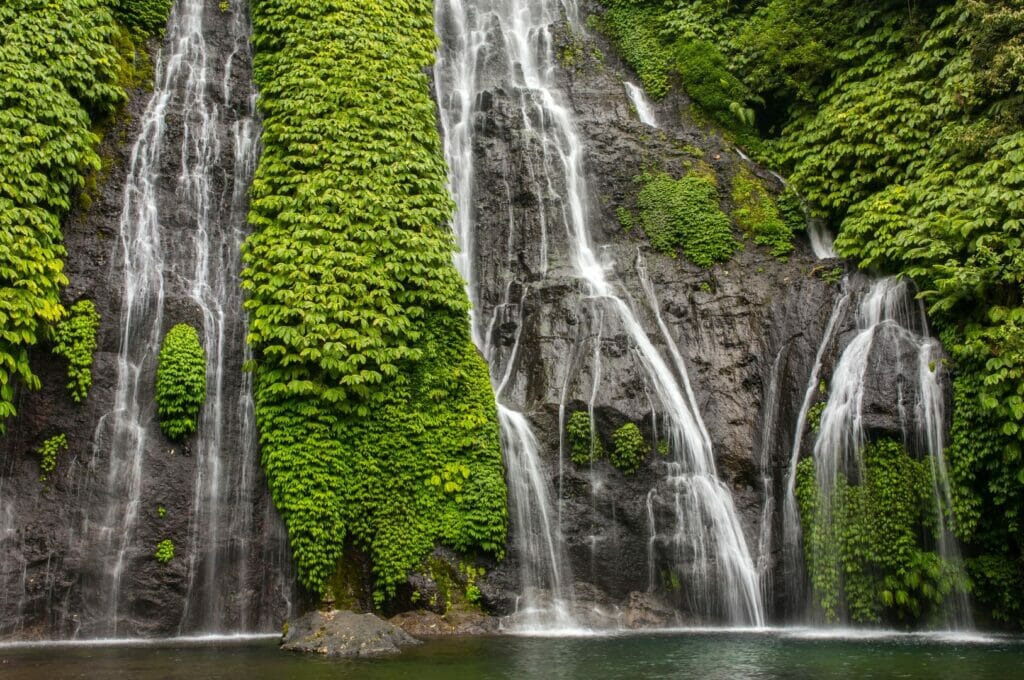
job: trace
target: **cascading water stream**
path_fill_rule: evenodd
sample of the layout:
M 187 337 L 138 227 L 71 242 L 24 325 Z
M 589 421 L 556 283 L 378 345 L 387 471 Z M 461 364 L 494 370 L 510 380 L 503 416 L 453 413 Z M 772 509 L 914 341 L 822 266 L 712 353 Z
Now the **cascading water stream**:
M 652 105 L 642 88 L 628 81 L 624 81 L 624 85 L 627 95 L 636 111 L 637 116 L 642 123 L 655 128 L 659 127 Z
M 94 437 L 93 470 L 108 460 L 102 517 L 86 517 L 81 537 L 104 567 L 103 583 L 83 598 L 104 610 L 93 614 L 97 634 L 116 636 L 132 630 L 124 622 L 132 607 L 123 590 L 125 572 L 154 549 L 138 542 L 141 504 L 161 500 L 143 497 L 147 460 L 165 446 L 156 428 L 153 389 L 157 353 L 170 323 L 187 322 L 198 327 L 207 358 L 207 395 L 194 438 L 177 448 L 178 453 L 193 454 L 194 476 L 187 541 L 175 547 L 188 569 L 178 633 L 251 630 L 257 624 L 247 603 L 253 592 L 246 592 L 255 526 L 253 512 L 258 481 L 252 402 L 247 378 L 242 377 L 246 327 L 239 281 L 241 244 L 247 232 L 247 193 L 257 158 L 258 126 L 255 119 L 255 96 L 248 74 L 250 59 L 247 1 L 235 0 L 221 9 L 201 0 L 179 0 L 172 10 L 163 51 L 157 58 L 155 87 L 133 149 L 125 185 L 114 271 L 123 276 L 117 380 L 112 409 L 100 419 Z
M 914 348 L 917 358 L 914 366 L 917 376 L 914 395 L 904 395 L 903 386 L 897 385 L 898 408 L 905 443 L 916 443 L 920 454 L 928 459 L 932 474 L 938 552 L 944 561 L 955 566 L 963 563 L 949 523 L 951 499 L 943 447 L 945 398 L 939 376 L 941 349 L 937 341 L 927 335 L 927 323 L 921 303 L 914 304 L 906 283 L 892 278 L 873 280 L 861 297 L 857 311 L 857 333 L 843 350 L 833 370 L 828 400 L 823 411 L 813 451 L 818 489 L 828 499 L 841 473 L 856 480 L 863 472 L 862 452 L 867 442 L 863 421 L 863 403 L 871 356 L 895 342 Z M 824 353 L 834 341 L 840 319 L 845 315 L 852 295 L 848 278 L 843 279 L 843 292 L 835 304 L 813 366 L 796 426 L 787 477 L 783 516 L 784 559 L 787 566 L 787 588 L 794 612 L 806 594 L 799 511 L 796 500 L 796 470 L 810 406 L 815 401 Z M 945 626 L 950 629 L 964 629 L 972 626 L 968 601 L 962 592 L 954 592 L 944 605 Z M 908 396 L 914 397 L 913 417 L 905 409 Z M 894 352 L 897 374 L 908 368 L 899 366 L 899 354 Z
M 481 64 L 492 70 L 488 74 L 518 105 L 527 142 L 535 146 L 540 170 L 530 180 L 543 186 L 553 206 L 549 217 L 561 221 L 569 251 L 563 254 L 585 293 L 578 303 L 589 305 L 623 330 L 632 345 L 637 366 L 653 389 L 652 399 L 669 446 L 668 473 L 655 494 L 674 509 L 675 525 L 652 530 L 675 549 L 695 611 L 705 617 L 737 624 L 763 625 L 763 609 L 755 568 L 744 539 L 728 488 L 718 479 L 708 433 L 700 417 L 681 356 L 662 321 L 650 281 L 639 271 L 663 342 L 670 350 L 671 360 L 666 361 L 643 328 L 637 313 L 619 294 L 620 285 L 606 277 L 612 263 L 600 261 L 591 242 L 588 209 L 590 198 L 583 165 L 583 145 L 573 123 L 573 116 L 555 82 L 557 67 L 552 45 L 552 27 L 564 18 L 580 32 L 575 3 L 549 0 L 439 0 L 435 14 L 443 43 L 435 72 L 452 191 L 458 208 L 453 225 L 460 250 L 456 262 L 469 286 L 471 300 L 476 304 L 480 298 L 474 262 L 474 116 L 480 97 L 486 93 Z M 546 482 L 512 467 L 538 468 L 538 461 L 519 455 L 535 441 L 525 417 L 504 406 L 502 418 L 506 445 L 517 452 L 507 460 L 514 505 L 519 494 L 535 501 L 529 511 L 550 527 L 553 513 L 540 502 L 548 495 Z M 546 549 L 521 554 L 525 590 L 534 587 L 551 588 L 563 581 L 552 576 L 531 582 L 532 574 L 556 574 L 560 549 L 547 549 L 547 538 L 539 543 Z M 480 319 L 474 319 L 474 338 L 490 362 L 492 377 L 503 376 L 496 392 L 500 403 L 516 352 L 498 352 L 492 337 L 482 337 Z M 547 274 L 549 223 L 543 222 L 541 277 Z M 523 474 L 534 485 L 522 494 L 515 491 Z M 521 523 L 537 521 L 515 507 L 512 516 Z M 513 520 L 513 532 L 520 535 L 525 527 Z M 555 527 L 541 533 L 556 537 L 559 530 Z

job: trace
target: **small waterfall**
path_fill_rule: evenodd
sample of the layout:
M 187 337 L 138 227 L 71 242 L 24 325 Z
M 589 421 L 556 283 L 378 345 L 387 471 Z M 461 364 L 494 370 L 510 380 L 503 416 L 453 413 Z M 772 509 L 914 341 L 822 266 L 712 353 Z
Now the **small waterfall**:
M 451 185 L 457 208 L 453 226 L 461 253 L 456 261 L 469 287 L 473 304 L 480 303 L 479 284 L 474 266 L 474 114 L 483 96 L 490 96 L 483 81 L 489 76 L 517 102 L 525 136 L 539 161 L 527 179 L 543 189 L 542 227 L 540 276 L 548 276 L 546 261 L 552 256 L 563 256 L 584 293 L 577 304 L 601 311 L 604 320 L 619 327 L 630 340 L 637 367 L 651 387 L 652 398 L 671 453 L 664 478 L 652 493 L 652 501 L 672 509 L 672 526 L 652 527 L 652 533 L 675 555 L 693 610 L 703 617 L 738 624 L 763 625 L 763 608 L 756 574 L 728 488 L 717 477 L 710 439 L 699 414 L 681 355 L 661 318 L 653 289 L 639 261 L 637 270 L 670 359 L 666 360 L 650 338 L 620 284 L 607 277 L 613 262 L 601 262 L 591 240 L 588 190 L 583 161 L 584 150 L 571 113 L 556 83 L 557 63 L 552 50 L 552 28 L 564 18 L 581 32 L 575 2 L 548 0 L 438 0 L 436 12 L 442 47 L 435 72 Z M 553 513 L 539 504 L 547 495 L 547 481 L 536 475 L 511 470 L 513 465 L 538 466 L 536 459 L 521 454 L 532 450 L 529 423 L 506 412 L 503 423 L 511 479 L 537 480 L 526 496 L 537 501 L 527 509 L 513 508 L 513 533 L 520 533 L 539 522 L 550 525 Z M 479 332 L 480 320 L 474 318 L 474 338 L 490 362 L 492 377 L 502 376 L 496 393 L 501 403 L 517 353 L 489 346 L 495 339 Z M 557 548 L 519 556 L 538 562 L 523 565 L 524 587 L 552 587 L 552 583 L 536 583 L 534 575 L 558 572 L 544 561 L 559 559 Z M 550 218 L 561 222 L 569 252 L 549 255 Z M 557 526 L 541 533 L 557 541 Z M 522 308 L 519 304 L 518 333 L 523 329 Z
M 913 348 L 916 358 L 913 366 L 901 367 L 898 352 L 893 358 L 897 375 L 911 369 L 917 373 L 917 383 L 910 386 L 914 394 L 904 394 L 902 385 L 897 385 L 897 408 L 900 414 L 904 441 L 929 461 L 932 476 L 939 555 L 950 564 L 962 564 L 959 548 L 949 525 L 951 498 L 944 454 L 944 393 L 939 377 L 941 349 L 937 341 L 929 336 L 923 306 L 914 303 L 907 282 L 888 277 L 874 280 L 862 297 L 857 310 L 857 333 L 844 349 L 833 371 L 829 396 L 821 418 L 820 429 L 813 448 L 818 490 L 827 499 L 834 489 L 840 473 L 857 480 L 863 473 L 862 449 L 868 443 L 864 426 L 864 400 L 872 355 L 897 343 Z M 788 481 L 785 523 L 787 527 L 787 552 L 799 550 L 799 539 L 794 546 L 789 539 L 799 535 L 799 520 L 793 495 L 796 463 L 803 426 L 802 421 L 798 426 Z M 970 611 L 965 594 L 955 593 L 944 606 L 945 625 L 952 630 L 972 627 Z M 914 399 L 912 412 L 906 407 L 909 399 Z M 787 559 L 801 559 L 788 553 Z
M 652 105 L 642 88 L 628 81 L 623 82 L 628 97 L 636 111 L 637 116 L 642 123 L 655 128 L 659 127 Z
M 90 611 L 86 633 L 113 636 L 140 631 L 124 578 L 152 555 L 153 545 L 141 545 L 140 514 L 162 499 L 146 496 L 148 463 L 164 466 L 154 455 L 191 455 L 194 466 L 187 536 L 176 536 L 175 557 L 188 567 L 178 633 L 242 631 L 264 624 L 253 611 L 250 579 L 273 576 L 250 574 L 248 564 L 254 557 L 256 491 L 260 483 L 250 387 L 242 373 L 246 330 L 239 279 L 241 245 L 247 230 L 248 188 L 256 162 L 259 129 L 255 117 L 255 95 L 248 75 L 250 59 L 247 0 L 235 0 L 222 8 L 200 0 L 179 0 L 172 9 L 163 52 L 157 57 L 155 86 L 132 153 L 124 190 L 114 271 L 123 278 L 116 388 L 112 408 L 97 423 L 90 469 L 98 472 L 107 461 L 105 489 L 98 491 L 104 510 L 97 519 L 86 515 L 80 540 L 89 547 L 91 558 L 103 564 L 102 584 L 83 586 L 83 597 Z M 198 327 L 207 356 L 207 397 L 194 438 L 169 450 L 156 426 L 153 390 L 157 353 L 169 325 L 186 321 Z
M 795 612 L 804 601 L 806 586 L 803 568 L 802 532 L 796 494 L 796 476 L 809 410 L 819 389 L 819 380 L 825 353 L 835 340 L 840 320 L 844 317 L 851 297 L 845 289 L 847 284 L 844 278 L 844 291 L 836 300 L 817 350 L 814 363 L 806 386 L 795 429 L 789 464 L 786 475 L 786 490 L 783 505 L 783 554 L 786 567 L 786 592 L 790 599 L 790 607 Z

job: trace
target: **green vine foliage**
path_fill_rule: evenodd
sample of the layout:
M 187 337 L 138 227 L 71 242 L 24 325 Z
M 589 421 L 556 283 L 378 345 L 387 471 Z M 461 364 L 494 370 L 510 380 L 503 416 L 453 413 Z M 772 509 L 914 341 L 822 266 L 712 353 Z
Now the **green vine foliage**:
M 160 426 L 165 435 L 172 440 L 180 440 L 195 432 L 199 414 L 206 397 L 206 356 L 196 330 L 188 324 L 178 324 L 169 331 L 160 350 L 156 375 L 156 400 Z
M 592 25 L 613 40 L 624 59 L 637 73 L 649 95 L 657 100 L 668 93 L 674 80 L 681 82 L 683 89 L 705 114 L 740 138 L 753 142 L 754 111 L 751 107 L 752 94 L 745 84 L 730 70 L 728 57 L 714 41 L 714 30 L 700 31 L 680 31 L 673 21 L 671 7 L 674 3 L 657 0 L 606 0 L 604 13 L 594 18 Z
M 55 469 L 57 457 L 60 451 L 67 451 L 68 445 L 66 434 L 60 433 L 47 439 L 37 448 L 37 452 L 40 457 L 40 480 L 45 482 Z
M 627 29 L 650 33 L 662 47 L 683 40 L 706 40 L 727 58 L 727 68 L 751 93 L 742 103 L 755 109 L 759 131 L 771 139 L 748 150 L 786 174 L 814 214 L 831 219 L 838 252 L 870 270 L 910 277 L 929 305 L 930 319 L 943 336 L 955 382 L 950 458 L 956 529 L 974 563 L 1012 565 L 1017 578 L 992 577 L 985 582 L 1024 583 L 1024 537 L 1019 520 L 1024 508 L 1024 361 L 1019 330 L 1024 309 L 1024 204 L 1019 198 L 1024 186 L 1024 97 L 1024 6 L 1017 0 L 942 0 L 926 3 L 854 0 L 767 0 L 763 2 L 610 0 L 610 11 L 633 17 L 628 25 L 612 25 L 610 32 L 638 73 L 645 54 L 633 54 L 620 38 Z M 1014 608 L 980 590 L 977 597 L 1000 619 L 1024 609 L 1024 588 L 1017 588 Z M 652 71 L 669 64 L 648 62 Z
M 816 477 L 814 459 L 805 459 L 798 465 L 797 492 L 804 538 L 804 550 L 815 598 L 829 620 L 838 620 L 845 611 L 854 622 L 913 624 L 927 619 L 954 590 L 966 590 L 969 586 L 961 565 L 950 564 L 925 546 L 934 542 L 935 525 L 931 472 L 928 464 L 909 457 L 901 444 L 891 440 L 881 440 L 867 446 L 863 452 L 863 481 L 854 485 L 842 473 L 828 496 L 822 496 Z
M 16 380 L 30 389 L 39 389 L 39 381 L 29 365 L 29 350 L 49 334 L 64 314 L 59 295 L 67 280 L 63 271 L 64 248 L 59 220 L 70 210 L 72 196 L 85 185 L 86 177 L 102 166 L 95 150 L 98 138 L 92 129 L 127 100 L 120 81 L 127 68 L 115 45 L 119 42 L 121 31 L 105 0 L 5 0 L 0 6 L 0 434 L 6 420 L 15 414 L 13 399 Z
M 677 180 L 665 173 L 646 173 L 636 179 L 642 186 L 637 199 L 640 225 L 656 250 L 674 256 L 678 248 L 688 260 L 702 267 L 710 267 L 716 263 L 728 261 L 740 245 L 733 235 L 729 218 L 721 209 L 717 188 L 713 179 L 693 172 Z
M 784 257 L 793 250 L 793 238 L 792 221 L 784 220 L 775 201 L 762 184 L 744 168 L 734 175 L 732 184 L 733 216 L 736 222 L 755 243 L 768 247 L 771 254 L 777 257 Z
M 593 463 L 603 457 L 605 453 L 599 435 L 592 426 L 589 412 L 580 410 L 573 412 L 566 425 L 566 433 L 570 448 L 570 455 L 572 462 L 578 465 L 585 465 Z
M 626 474 L 635 474 L 640 467 L 650 448 L 645 441 L 639 427 L 634 423 L 629 422 L 623 425 L 612 433 L 612 438 L 614 445 L 609 455 L 610 462 L 617 468 Z
M 452 210 L 434 107 L 425 73 L 437 48 L 431 4 L 425 0 L 375 3 L 357 0 L 255 0 L 252 4 L 255 71 L 264 123 L 263 152 L 253 185 L 250 220 L 255 230 L 244 246 L 243 286 L 246 291 L 262 457 L 275 504 L 285 520 L 300 581 L 312 593 L 323 593 L 349 542 L 371 557 L 377 603 L 391 595 L 439 541 L 461 551 L 482 550 L 502 556 L 507 526 L 506 497 L 494 401 L 486 366 L 469 339 L 466 294 L 451 260 L 454 241 L 446 224 Z
M 174 0 L 107 0 L 108 4 L 120 24 L 144 37 L 163 34 L 168 15 Z
M 64 358 L 68 361 L 68 390 L 73 400 L 78 403 L 85 399 L 92 382 L 91 368 L 97 344 L 97 334 L 100 318 L 92 300 L 81 300 L 70 307 L 70 314 L 57 325 L 53 353 Z

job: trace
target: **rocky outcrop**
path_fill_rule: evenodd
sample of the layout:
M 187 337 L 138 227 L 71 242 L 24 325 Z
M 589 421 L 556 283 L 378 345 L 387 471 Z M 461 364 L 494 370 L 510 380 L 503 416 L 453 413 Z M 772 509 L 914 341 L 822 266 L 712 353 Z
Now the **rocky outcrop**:
M 289 621 L 280 647 L 285 651 L 312 653 L 332 657 L 361 657 L 378 656 L 399 653 L 403 647 L 420 643 L 399 627 L 370 613 L 360 614 L 348 611 L 333 610 L 328 612 L 314 611 Z
M 388 620 L 412 636 L 418 638 L 464 636 L 490 635 L 498 633 L 500 629 L 499 619 L 479 611 L 453 610 L 443 614 L 425 610 L 416 610 L 401 613 Z

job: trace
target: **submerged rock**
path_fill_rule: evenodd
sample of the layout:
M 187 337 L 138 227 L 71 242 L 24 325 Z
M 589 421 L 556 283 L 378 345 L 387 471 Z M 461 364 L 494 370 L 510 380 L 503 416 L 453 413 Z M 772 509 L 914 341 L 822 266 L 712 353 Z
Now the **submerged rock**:
M 375 656 L 399 653 L 402 647 L 419 644 L 417 640 L 397 626 L 369 613 L 364 614 L 335 610 L 326 612 L 314 611 L 290 621 L 282 640 L 281 649 L 288 651 L 312 653 L 336 657 L 352 657 Z
M 477 611 L 466 611 L 454 610 L 442 615 L 431 611 L 417 610 L 401 613 L 391 618 L 389 622 L 416 637 L 435 637 L 489 635 L 498 633 L 499 619 Z

